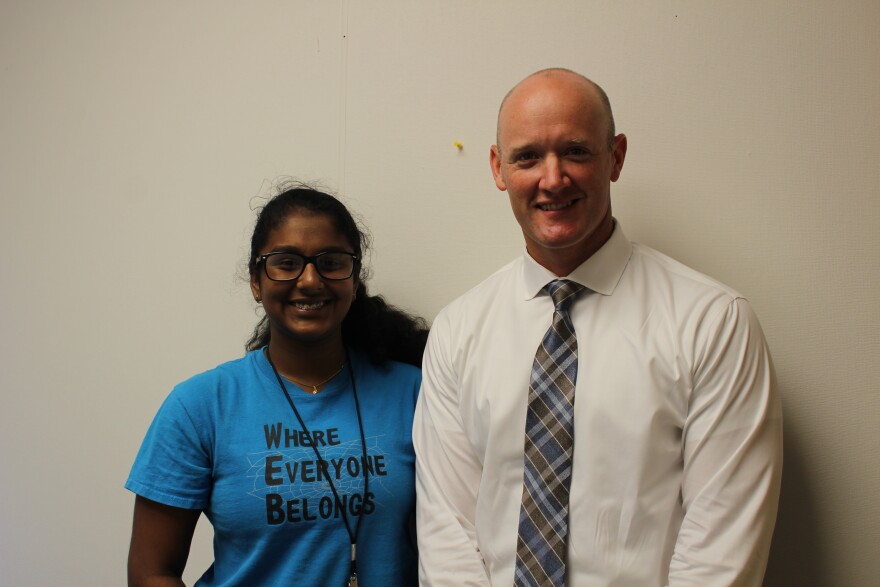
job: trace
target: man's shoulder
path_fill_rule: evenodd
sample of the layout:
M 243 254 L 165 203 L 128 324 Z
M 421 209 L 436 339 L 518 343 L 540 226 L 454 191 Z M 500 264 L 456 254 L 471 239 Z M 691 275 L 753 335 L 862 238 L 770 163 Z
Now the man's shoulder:
M 522 279 L 522 257 L 517 257 L 494 272 L 477 284 L 450 302 L 438 313 L 431 326 L 432 333 L 438 327 L 473 324 L 476 319 L 486 315 L 489 309 L 512 299 Z
M 632 256 L 630 262 L 630 268 L 638 273 L 645 279 L 658 286 L 663 282 L 667 283 L 675 295 L 681 295 L 683 290 L 698 294 L 723 297 L 733 299 L 743 297 L 738 291 L 722 282 L 691 267 L 649 246 L 634 242 Z
M 522 258 L 518 257 L 498 269 L 476 285 L 456 298 L 442 309 L 438 316 L 455 316 L 460 313 L 478 310 L 488 304 L 496 303 L 501 295 L 513 295 L 517 282 L 517 278 L 522 274 Z

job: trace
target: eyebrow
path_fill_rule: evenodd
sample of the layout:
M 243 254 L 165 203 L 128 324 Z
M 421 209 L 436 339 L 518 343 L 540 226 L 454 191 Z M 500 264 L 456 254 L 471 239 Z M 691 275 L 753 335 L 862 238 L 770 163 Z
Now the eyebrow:
M 507 150 L 507 157 L 512 159 L 524 152 L 534 151 L 538 149 L 536 149 L 533 144 L 529 144 L 525 145 L 508 148 Z
M 281 253 L 291 253 L 306 256 L 300 248 L 290 245 L 284 245 L 275 248 L 264 254 Z M 335 253 L 340 252 L 355 255 L 353 251 L 348 250 L 348 248 L 340 246 L 332 246 L 323 248 L 314 254 L 327 253 Z
M 507 150 L 508 156 L 512 158 L 524 152 L 533 151 L 542 151 L 543 149 L 536 146 L 535 143 L 528 143 L 523 145 L 511 147 Z M 565 147 L 578 146 L 592 149 L 594 146 L 588 139 L 582 138 L 576 138 L 567 140 L 563 143 Z

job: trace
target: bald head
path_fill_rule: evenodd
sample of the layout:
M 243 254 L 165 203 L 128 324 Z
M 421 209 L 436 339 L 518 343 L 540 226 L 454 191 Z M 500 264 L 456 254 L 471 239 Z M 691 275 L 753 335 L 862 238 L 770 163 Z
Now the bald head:
M 515 107 L 519 98 L 527 98 L 537 92 L 543 92 L 550 83 L 566 84 L 579 91 L 583 91 L 584 97 L 600 107 L 606 120 L 608 132 L 608 145 L 611 149 L 615 135 L 615 124 L 609 98 L 603 89 L 599 85 L 582 75 L 566 68 L 548 68 L 529 75 L 512 88 L 503 98 L 498 114 L 496 134 L 496 143 L 500 152 L 502 148 L 502 133 L 504 122 L 509 113 L 508 103 Z

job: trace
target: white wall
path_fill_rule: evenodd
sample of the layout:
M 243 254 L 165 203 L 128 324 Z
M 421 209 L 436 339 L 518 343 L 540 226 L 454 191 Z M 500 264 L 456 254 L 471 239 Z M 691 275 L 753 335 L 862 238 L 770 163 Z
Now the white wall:
M 175 382 L 239 354 L 256 316 L 241 274 L 256 200 L 280 174 L 322 180 L 367 218 L 375 238 L 373 289 L 431 319 L 444 304 L 520 251 L 520 237 L 505 199 L 491 181 L 487 160 L 498 102 L 509 87 L 532 70 L 560 64 L 588 74 L 607 89 L 630 148 L 623 176 L 613 190 L 616 214 L 630 235 L 742 290 L 757 309 L 774 352 L 786 414 L 786 461 L 782 503 L 766 585 L 876 586 L 880 487 L 879 364 L 880 206 L 880 4 L 873 0 L 704 2 L 700 1 L 394 1 L 158 2 L 0 0 L 0 349 L 0 586 L 123 585 L 133 498 L 121 485 L 156 407 Z M 210 559 L 210 530 L 201 526 L 187 575 L 191 582 Z

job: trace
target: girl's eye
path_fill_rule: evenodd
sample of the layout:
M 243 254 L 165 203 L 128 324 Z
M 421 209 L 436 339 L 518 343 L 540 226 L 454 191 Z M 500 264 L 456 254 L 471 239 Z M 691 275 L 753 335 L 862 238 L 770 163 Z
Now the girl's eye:
M 290 271 L 298 269 L 302 265 L 302 261 L 300 258 L 293 256 L 285 256 L 277 255 L 271 262 L 272 266 L 282 270 Z

